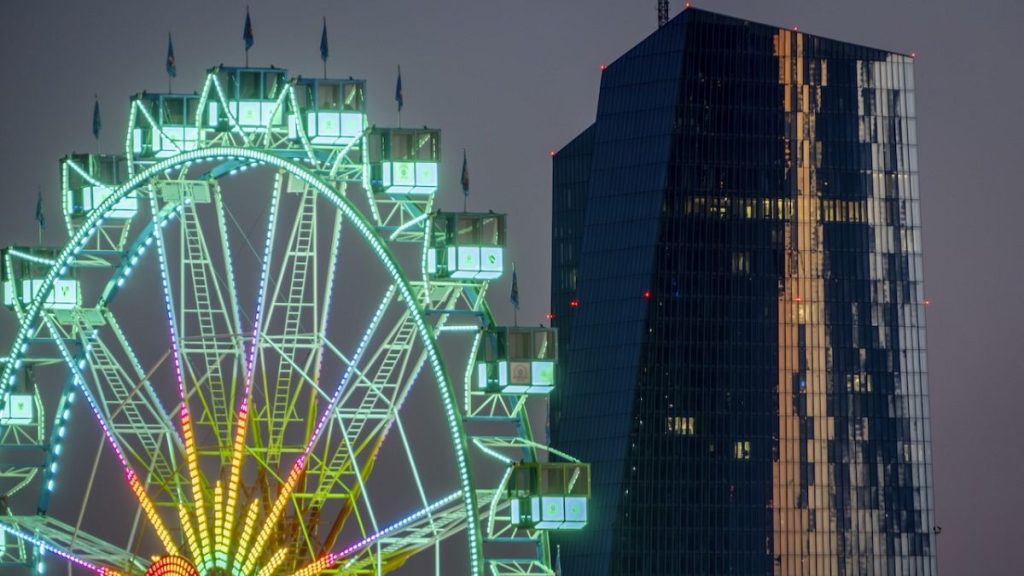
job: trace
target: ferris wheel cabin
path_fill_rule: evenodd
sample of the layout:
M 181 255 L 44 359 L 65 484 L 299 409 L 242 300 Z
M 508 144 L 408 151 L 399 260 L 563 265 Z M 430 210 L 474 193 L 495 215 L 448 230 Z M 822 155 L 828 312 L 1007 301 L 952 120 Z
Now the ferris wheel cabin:
M 555 386 L 555 367 L 557 360 L 557 330 L 552 327 L 491 327 L 484 330 L 477 358 L 477 387 L 485 392 L 504 394 L 549 394 Z
M 591 496 L 590 469 L 589 464 L 557 462 L 513 463 L 506 496 L 510 499 L 511 523 L 519 528 L 550 530 L 579 530 L 587 524 L 588 502 Z
M 369 165 L 369 179 L 373 192 L 377 194 L 385 194 L 396 199 L 413 199 L 425 197 L 435 193 L 439 185 L 440 131 L 435 129 L 379 128 L 374 127 L 368 135 L 367 150 Z
M 116 189 L 127 181 L 129 177 L 127 162 L 123 156 L 98 154 L 72 154 L 60 159 L 60 166 L 63 196 L 63 210 L 68 223 L 74 229 L 115 192 Z M 134 195 L 130 195 L 115 203 L 106 214 L 106 218 L 123 220 L 132 218 L 138 210 L 138 198 Z
M 365 80 L 313 79 L 301 78 L 295 81 L 293 89 L 297 110 L 292 110 L 288 117 L 288 134 L 290 139 L 299 139 L 300 126 L 313 146 L 348 146 L 362 137 L 366 127 Z
M 208 70 L 208 74 L 212 77 L 219 89 L 208 95 L 206 115 L 207 127 L 225 130 L 233 128 L 231 117 L 235 119 L 239 128 L 246 132 L 278 128 L 284 128 L 284 103 L 281 97 L 288 83 L 287 70 L 274 67 L 266 68 L 231 67 L 222 66 Z M 227 110 L 223 110 L 219 95 L 223 97 Z
M 152 94 L 143 92 L 132 99 L 132 111 L 130 131 L 132 151 L 134 159 L 143 160 L 162 158 L 197 149 L 200 143 L 200 136 L 197 121 L 197 113 L 199 105 L 199 96 L 195 94 Z
M 9 393 L 5 395 L 4 407 L 0 411 L 0 425 L 4 426 L 19 425 L 23 426 L 35 424 L 35 403 L 33 394 L 19 393 Z
M 0 277 L 2 281 L 4 307 L 12 310 L 29 305 L 45 286 L 45 280 L 56 260 L 59 250 L 55 248 L 27 247 L 14 246 L 0 250 L 0 260 L 2 260 L 2 273 Z M 52 290 L 42 305 L 46 310 L 70 310 L 81 306 L 82 302 L 81 288 L 72 270 L 67 275 L 54 281 Z
M 500 277 L 503 273 L 504 253 L 506 233 L 506 219 L 505 214 L 457 212 L 438 212 L 433 217 L 430 244 L 427 251 L 427 272 L 435 279 L 492 280 Z

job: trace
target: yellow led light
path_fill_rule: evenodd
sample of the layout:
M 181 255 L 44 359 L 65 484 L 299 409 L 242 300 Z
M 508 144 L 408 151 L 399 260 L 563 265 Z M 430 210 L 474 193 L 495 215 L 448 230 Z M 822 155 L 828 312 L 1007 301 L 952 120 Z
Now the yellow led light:
M 238 545 L 238 550 L 246 550 L 253 532 L 253 530 L 259 509 L 260 500 L 254 499 L 250 504 L 244 521 L 242 533 Z
M 201 555 L 200 545 L 196 537 L 192 522 L 189 517 L 187 507 L 182 503 L 178 508 L 179 521 L 185 536 L 186 543 L 189 549 L 192 558 L 199 558 Z
M 186 407 L 182 407 L 181 418 L 187 465 L 188 467 L 199 539 L 203 550 L 211 550 L 209 527 L 205 509 L 205 499 L 203 495 L 194 436 L 191 419 Z
M 214 508 L 213 512 L 214 518 L 214 546 L 215 550 L 222 551 L 227 549 L 226 540 L 223 531 L 223 519 L 224 515 L 223 506 L 223 489 L 220 481 L 218 480 L 215 485 L 214 494 Z
M 163 521 L 157 513 L 149 497 L 141 483 L 138 479 L 134 472 L 128 472 L 128 479 L 130 486 L 143 510 L 168 553 L 173 556 L 178 555 L 178 550 Z
M 252 569 L 254 564 L 261 554 L 266 543 L 279 519 L 304 468 L 304 458 L 300 458 L 293 467 L 287 479 L 270 510 L 263 527 L 247 555 L 242 568 L 243 573 L 248 574 Z
M 287 552 L 287 548 L 281 548 L 273 555 L 267 563 L 257 574 L 257 576 L 270 576 L 284 560 Z
M 329 555 L 319 559 L 303 568 L 292 573 L 290 576 L 313 576 L 331 567 L 335 562 L 333 558 Z
M 225 549 L 229 548 L 234 528 L 235 515 L 235 508 L 237 504 L 238 485 L 240 480 L 242 459 L 244 453 L 248 416 L 248 400 L 245 400 L 239 410 L 238 419 L 232 452 L 231 464 L 226 494 L 225 517 L 223 524 L 223 536 L 222 541 Z

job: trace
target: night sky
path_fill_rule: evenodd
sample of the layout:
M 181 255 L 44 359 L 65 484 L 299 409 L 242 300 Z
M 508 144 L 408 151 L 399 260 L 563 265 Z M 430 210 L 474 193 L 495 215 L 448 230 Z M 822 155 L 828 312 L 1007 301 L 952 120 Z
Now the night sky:
M 1009 0 L 954 2 L 949 0 L 771 1 L 698 1 L 701 8 L 884 49 L 917 53 L 916 79 L 927 297 L 935 493 L 940 569 L 943 574 L 1020 574 L 1019 546 L 1024 539 L 1024 446 L 1020 433 L 1024 364 L 1024 269 L 1020 265 L 1024 233 L 1019 221 L 1024 209 L 1019 173 L 1024 150 L 1023 4 Z M 401 64 L 405 101 L 403 124 L 441 127 L 445 159 L 440 207 L 462 208 L 458 182 L 461 149 L 468 151 L 472 187 L 469 208 L 509 213 L 511 258 L 518 265 L 522 323 L 544 322 L 549 282 L 550 151 L 561 147 L 594 119 L 601 64 L 609 63 L 656 27 L 655 0 L 551 0 L 547 1 L 409 0 L 277 2 L 250 0 L 256 40 L 249 62 L 289 68 L 293 74 L 320 76 L 319 45 L 321 18 L 327 16 L 330 45 L 329 75 L 368 79 L 370 121 L 382 125 L 397 123 L 393 98 L 396 66 Z M 104 121 L 99 146 L 109 152 L 121 151 L 129 96 L 143 90 L 167 90 L 164 58 L 168 31 L 173 33 L 177 62 L 176 92 L 198 90 L 205 69 L 216 64 L 242 65 L 245 2 L 150 2 L 107 0 L 100 2 L 0 2 L 0 53 L 4 78 L 0 95 L 0 245 L 36 243 L 34 213 L 37 188 L 42 187 L 49 226 L 47 241 L 57 243 L 61 234 L 57 160 L 67 152 L 96 150 L 91 133 L 93 93 L 99 96 Z M 509 316 L 507 278 L 495 288 L 493 302 L 499 316 Z M 0 322 L 0 354 L 5 354 L 15 326 L 7 314 Z M 684 7 L 675 0 L 672 15 Z

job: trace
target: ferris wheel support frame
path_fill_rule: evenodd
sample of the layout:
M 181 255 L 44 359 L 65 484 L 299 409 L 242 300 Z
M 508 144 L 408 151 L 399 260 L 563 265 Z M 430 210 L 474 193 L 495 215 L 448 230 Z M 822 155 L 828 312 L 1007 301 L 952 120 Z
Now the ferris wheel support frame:
M 99 205 L 65 245 L 43 282 L 38 294 L 26 311 L 11 348 L 20 350 L 40 326 L 44 303 L 57 280 L 69 269 L 104 219 L 104 215 L 120 200 L 147 185 L 150 180 L 166 172 L 182 168 L 189 164 L 227 159 L 239 159 L 265 164 L 286 172 L 314 188 L 350 220 L 363 239 L 373 250 L 390 275 L 402 298 L 411 305 L 418 301 L 409 282 L 387 244 L 376 232 L 373 226 L 352 203 L 311 171 L 287 158 L 282 158 L 267 151 L 240 147 L 211 147 L 186 152 L 161 160 L 132 177 Z M 412 316 L 418 331 L 422 336 L 428 359 L 436 373 L 445 375 L 438 384 L 456 457 L 465 516 L 468 520 L 477 517 L 478 508 L 468 460 L 468 442 L 459 419 L 459 411 L 455 403 L 455 391 L 431 336 L 432 332 L 421 313 Z M 470 560 L 474 574 L 481 574 L 483 567 L 482 545 L 478 522 L 468 521 L 465 526 L 470 548 Z M 9 361 L 0 375 L 0 399 L 9 393 L 14 386 L 17 366 Z M 115 274 L 125 275 L 124 262 Z

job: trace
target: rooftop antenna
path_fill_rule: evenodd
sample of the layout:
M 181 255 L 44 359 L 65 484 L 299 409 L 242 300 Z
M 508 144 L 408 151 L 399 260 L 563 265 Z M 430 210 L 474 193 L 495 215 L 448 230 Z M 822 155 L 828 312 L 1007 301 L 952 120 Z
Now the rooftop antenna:
M 668 0 L 658 0 L 658 24 L 659 28 L 667 23 L 669 19 L 669 5 Z

